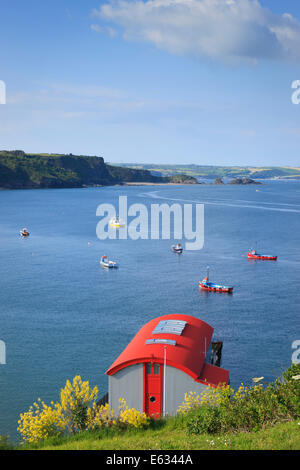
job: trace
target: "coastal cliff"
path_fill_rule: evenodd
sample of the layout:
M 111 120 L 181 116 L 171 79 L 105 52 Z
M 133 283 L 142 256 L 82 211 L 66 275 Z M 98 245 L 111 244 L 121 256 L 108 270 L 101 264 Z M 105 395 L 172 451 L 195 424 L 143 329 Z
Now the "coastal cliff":
M 13 151 L 0 151 L 0 188 L 5 189 L 26 189 L 49 188 L 64 188 L 94 186 L 103 186 L 130 183 L 128 182 L 163 184 L 197 184 L 197 180 L 191 176 L 181 175 L 171 176 L 165 177 L 152 175 L 150 170 L 119 167 L 106 164 L 102 157 L 67 154 L 28 154 L 20 150 Z

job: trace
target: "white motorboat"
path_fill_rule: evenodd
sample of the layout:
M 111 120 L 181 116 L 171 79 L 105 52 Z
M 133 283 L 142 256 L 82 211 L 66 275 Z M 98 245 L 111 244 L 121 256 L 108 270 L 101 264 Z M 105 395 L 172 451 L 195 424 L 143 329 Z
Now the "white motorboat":
M 20 236 L 24 237 L 28 237 L 30 234 L 28 230 L 26 229 L 28 228 L 22 228 L 24 229 L 20 230 Z
M 105 256 L 102 256 L 100 261 L 100 265 L 107 268 L 118 268 L 118 264 L 116 262 L 109 260 L 107 256 L 103 255 Z
M 176 253 L 181 254 L 183 251 L 183 249 L 180 243 L 175 244 L 177 245 L 172 245 L 171 250 Z

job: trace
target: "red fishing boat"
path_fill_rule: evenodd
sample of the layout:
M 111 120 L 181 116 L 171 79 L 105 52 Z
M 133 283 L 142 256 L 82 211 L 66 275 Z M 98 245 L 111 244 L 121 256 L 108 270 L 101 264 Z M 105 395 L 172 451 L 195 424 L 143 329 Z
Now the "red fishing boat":
M 277 260 L 277 256 L 267 255 L 259 254 L 255 251 L 257 250 L 253 250 L 247 253 L 248 257 L 248 259 L 263 260 Z
M 257 253 L 256 247 L 255 249 L 248 251 L 247 255 L 248 257 L 248 259 L 261 260 L 273 260 L 273 261 L 277 260 L 277 256 L 271 255 L 261 254 Z
M 199 286 L 200 288 L 208 291 L 226 293 L 232 293 L 233 291 L 233 286 L 219 285 L 213 282 L 210 282 L 209 279 L 209 270 L 207 267 L 207 276 L 201 281 L 199 281 Z

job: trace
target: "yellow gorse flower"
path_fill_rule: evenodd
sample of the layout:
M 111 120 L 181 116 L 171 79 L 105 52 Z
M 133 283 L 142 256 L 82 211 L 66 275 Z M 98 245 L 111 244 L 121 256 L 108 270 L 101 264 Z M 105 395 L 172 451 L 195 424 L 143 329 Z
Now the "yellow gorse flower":
M 62 434 L 66 428 L 67 422 L 62 411 L 61 405 L 57 403 L 53 406 L 48 406 L 39 399 L 38 403 L 34 403 L 29 409 L 29 411 L 20 415 L 18 430 L 21 434 L 24 440 L 31 443 L 34 443 L 52 436 Z
M 196 407 L 207 404 L 212 405 L 226 405 L 233 396 L 234 398 L 234 390 L 228 385 L 222 384 L 216 388 L 211 387 L 207 387 L 202 393 L 197 395 L 196 392 L 191 391 L 185 394 L 184 400 L 176 412 L 180 414 L 185 414 Z M 242 396 L 245 390 L 242 384 L 236 395 L 236 399 Z
M 50 406 L 46 405 L 40 398 L 30 407 L 28 411 L 20 415 L 18 430 L 22 436 L 24 441 L 34 443 L 52 436 L 60 435 L 73 429 L 72 414 L 76 409 L 79 404 L 88 411 L 88 407 L 96 400 L 98 393 L 98 387 L 91 388 L 88 381 L 83 382 L 79 375 L 74 378 L 72 384 L 68 379 L 65 388 L 61 390 L 59 404 L 52 401 Z
M 136 428 L 140 428 L 148 425 L 150 421 L 150 419 L 144 412 L 140 412 L 137 410 L 133 408 L 129 408 L 124 398 L 120 398 L 122 399 L 119 399 L 119 420 L 123 423 L 129 424 L 130 425 Z
M 67 380 L 65 388 L 61 390 L 60 395 L 62 409 L 66 412 L 72 412 L 75 408 L 78 403 L 79 402 L 87 406 L 95 400 L 97 399 L 98 393 L 98 387 L 91 389 L 88 381 L 83 382 L 80 376 L 78 375 L 74 377 L 72 384 L 69 380 Z
M 98 406 L 95 402 L 92 407 L 88 409 L 87 414 L 87 428 L 91 430 L 105 426 L 111 426 L 116 423 L 115 418 L 115 413 L 113 409 L 111 409 L 109 404 L 102 405 Z
M 98 387 L 91 388 L 88 381 L 82 381 L 81 377 L 77 374 L 71 383 L 68 379 L 65 386 L 60 393 L 60 402 L 57 403 L 51 402 L 50 406 L 46 405 L 40 398 L 30 407 L 28 411 L 20 415 L 18 430 L 22 436 L 24 441 L 31 443 L 35 443 L 53 436 L 57 436 L 67 432 L 74 432 L 84 429 L 91 430 L 105 426 L 112 426 L 121 423 L 138 428 L 148 425 L 150 421 L 149 417 L 133 408 L 128 407 L 124 399 L 120 399 L 119 414 L 118 419 L 115 415 L 115 411 L 111 409 L 108 403 L 104 405 L 97 405 L 96 401 L 98 394 Z M 78 412 L 82 421 L 78 425 Z M 84 428 L 80 425 L 84 423 Z

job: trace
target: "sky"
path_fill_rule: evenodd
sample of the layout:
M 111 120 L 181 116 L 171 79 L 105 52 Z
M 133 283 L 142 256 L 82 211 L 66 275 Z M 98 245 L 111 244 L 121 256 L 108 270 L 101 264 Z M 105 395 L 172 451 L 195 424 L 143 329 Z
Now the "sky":
M 291 0 L 134 0 L 0 0 L 0 80 L 6 84 L 6 104 L 0 104 L 0 149 L 17 149 L 35 153 L 67 153 L 102 156 L 109 163 L 145 163 L 264 166 L 300 166 L 300 105 L 292 103 L 292 83 L 300 78 L 300 3 Z

